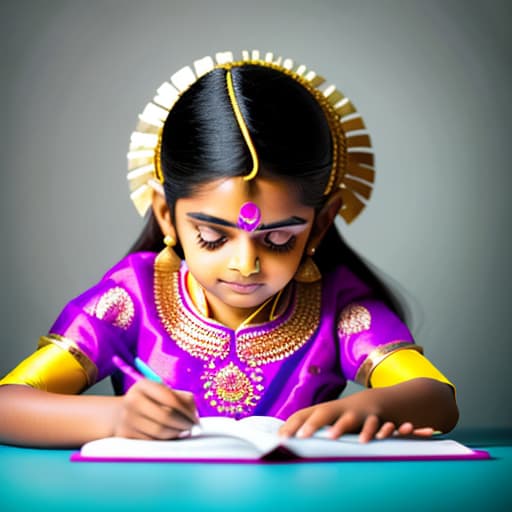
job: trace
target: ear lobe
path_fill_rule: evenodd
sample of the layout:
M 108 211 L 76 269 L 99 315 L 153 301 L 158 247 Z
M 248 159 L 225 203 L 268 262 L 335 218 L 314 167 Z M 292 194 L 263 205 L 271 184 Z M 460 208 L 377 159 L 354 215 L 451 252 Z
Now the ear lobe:
M 339 190 L 330 195 L 325 204 L 317 214 L 315 218 L 315 223 L 308 243 L 307 250 L 316 249 L 335 219 L 342 205 L 341 191 Z
M 161 230 L 164 235 L 169 235 L 176 239 L 176 231 L 173 223 L 171 217 L 171 213 L 166 201 L 165 196 L 155 191 L 154 190 L 152 201 L 152 208 L 154 216 L 158 223 Z

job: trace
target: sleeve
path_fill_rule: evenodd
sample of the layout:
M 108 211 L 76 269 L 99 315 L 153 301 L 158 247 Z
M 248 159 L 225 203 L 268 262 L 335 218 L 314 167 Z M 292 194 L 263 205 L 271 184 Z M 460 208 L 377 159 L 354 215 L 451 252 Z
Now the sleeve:
M 416 378 L 425 377 L 441 381 L 453 386 L 448 380 L 423 354 L 422 348 L 414 343 L 413 337 L 406 325 L 390 308 L 381 301 L 374 299 L 364 299 L 349 304 L 342 309 L 337 322 L 337 333 L 340 346 L 341 367 L 346 377 L 368 387 L 381 387 L 395 384 Z
M 120 281 L 107 275 L 103 280 L 83 294 L 70 301 L 60 314 L 47 335 L 41 337 L 38 349 L 1 380 L 0 384 L 22 384 L 50 391 L 64 393 L 76 393 L 109 375 L 114 369 L 111 360 L 114 354 L 129 356 L 136 329 L 136 302 L 131 291 Z

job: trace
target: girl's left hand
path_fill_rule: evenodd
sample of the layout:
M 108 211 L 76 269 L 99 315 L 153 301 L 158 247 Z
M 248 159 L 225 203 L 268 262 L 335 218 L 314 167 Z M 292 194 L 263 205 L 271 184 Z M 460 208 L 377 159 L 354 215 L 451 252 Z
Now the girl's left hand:
M 375 438 L 382 439 L 396 435 L 406 436 L 411 435 L 429 437 L 433 435 L 434 429 L 430 427 L 416 427 L 410 422 L 403 422 L 397 425 L 392 421 L 383 420 L 378 405 L 372 398 L 375 390 L 369 389 L 344 398 L 323 403 L 300 410 L 290 416 L 280 429 L 279 434 L 285 437 L 290 437 L 295 435 L 300 438 L 310 437 L 319 429 L 327 425 L 332 425 L 327 433 L 329 437 L 335 439 L 348 432 L 360 432 L 359 438 L 361 442 L 367 442 Z

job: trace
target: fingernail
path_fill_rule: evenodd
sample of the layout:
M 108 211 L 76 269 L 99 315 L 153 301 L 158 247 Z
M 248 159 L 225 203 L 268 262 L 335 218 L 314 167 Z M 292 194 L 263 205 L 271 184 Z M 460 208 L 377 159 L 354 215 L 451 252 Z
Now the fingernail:
M 337 435 L 337 434 L 333 428 L 330 428 L 327 432 L 327 437 L 329 437 L 331 439 L 337 439 L 341 436 Z
M 190 430 L 186 430 L 181 432 L 180 433 L 178 436 L 179 439 L 181 439 L 185 438 L 190 437 L 191 433 L 191 431 Z
M 297 431 L 296 436 L 296 437 L 301 438 L 303 438 L 307 436 L 307 429 L 306 429 L 303 427 L 302 427 Z

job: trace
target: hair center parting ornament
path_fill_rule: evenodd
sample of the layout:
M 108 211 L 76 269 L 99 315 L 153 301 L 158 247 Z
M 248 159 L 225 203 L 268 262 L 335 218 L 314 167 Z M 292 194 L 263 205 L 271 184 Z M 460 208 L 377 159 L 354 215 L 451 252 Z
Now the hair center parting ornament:
M 333 85 L 326 85 L 325 79 L 302 65 L 295 66 L 291 59 L 276 58 L 272 53 L 267 53 L 261 58 L 258 50 L 242 51 L 242 59 L 236 60 L 231 52 L 216 53 L 215 58 L 205 57 L 194 62 L 194 69 L 188 66 L 175 73 L 158 88 L 156 95 L 139 116 L 139 123 L 131 136 L 128 156 L 128 176 L 132 200 L 139 214 L 143 217 L 151 205 L 153 189 L 163 194 L 163 176 L 160 160 L 161 140 L 164 124 L 170 111 L 183 93 L 200 78 L 215 69 L 226 69 L 226 86 L 234 114 L 253 161 L 253 169 L 244 179 L 249 180 L 257 176 L 259 163 L 258 156 L 238 105 L 232 83 L 231 68 L 247 65 L 260 66 L 274 69 L 292 78 L 313 95 L 324 112 L 331 133 L 332 147 L 332 167 L 327 185 L 324 192 L 325 197 L 340 190 L 343 204 L 338 214 L 348 223 L 352 222 L 361 212 L 370 198 L 375 175 L 373 154 L 371 150 L 371 142 L 364 123 L 351 102 Z M 256 228 L 260 220 L 253 227 L 252 213 L 246 216 L 244 204 L 240 212 L 239 224 L 243 218 L 243 229 L 251 230 Z M 250 219 L 249 225 L 245 219 Z

